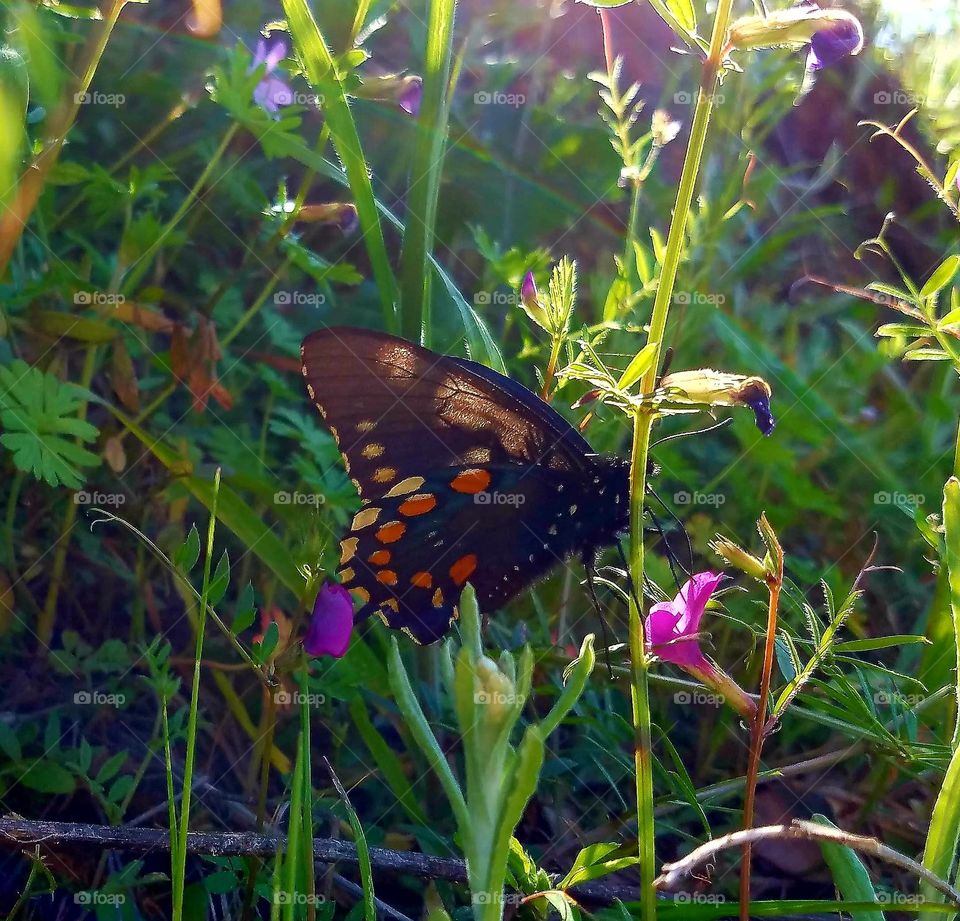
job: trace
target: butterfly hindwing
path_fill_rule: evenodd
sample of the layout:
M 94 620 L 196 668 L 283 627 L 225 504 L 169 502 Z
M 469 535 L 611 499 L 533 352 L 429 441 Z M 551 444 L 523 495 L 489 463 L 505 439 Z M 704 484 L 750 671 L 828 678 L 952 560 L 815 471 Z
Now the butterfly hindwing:
M 600 479 L 586 481 L 590 491 L 584 492 L 582 477 L 537 466 L 502 465 L 454 468 L 413 480 L 402 493 L 382 497 L 360 508 L 342 545 L 340 580 L 364 602 L 358 614 L 377 613 L 390 627 L 406 629 L 419 642 L 431 642 L 444 634 L 456 617 L 455 604 L 467 580 L 474 586 L 482 610 L 494 610 L 570 555 L 597 528 L 596 509 L 601 508 L 608 485 Z

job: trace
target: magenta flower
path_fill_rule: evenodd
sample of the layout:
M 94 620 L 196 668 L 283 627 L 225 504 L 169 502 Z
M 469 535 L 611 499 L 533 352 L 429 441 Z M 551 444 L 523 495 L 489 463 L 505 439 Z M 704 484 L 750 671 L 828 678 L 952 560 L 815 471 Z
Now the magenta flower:
M 679 666 L 706 685 L 717 690 L 731 706 L 750 720 L 756 712 L 756 704 L 731 678 L 702 652 L 699 641 L 701 623 L 707 604 L 724 576 L 710 571 L 694 574 L 684 585 L 674 600 L 653 605 L 645 621 L 645 635 L 648 652 L 654 654 L 661 660 Z
M 281 107 L 293 104 L 294 94 L 289 84 L 274 73 L 287 54 L 287 44 L 281 39 L 268 45 L 266 40 L 262 38 L 258 40 L 256 52 L 249 72 L 253 72 L 261 66 L 265 67 L 264 75 L 255 88 L 253 94 L 254 101 L 269 113 L 276 114 Z
M 303 642 L 304 650 L 311 656 L 328 656 L 339 658 L 345 654 L 349 645 L 354 622 L 352 599 L 348 592 L 340 585 L 333 583 L 325 583 L 318 593 Z
M 419 115 L 423 94 L 423 82 L 421 77 L 414 75 L 403 78 L 397 101 L 401 109 L 415 118 Z
M 812 36 L 807 60 L 807 70 L 814 72 L 833 65 L 845 57 L 858 54 L 863 49 L 864 39 L 862 26 L 854 16 L 836 20 L 828 27 L 817 32 Z
M 648 614 L 645 627 L 648 647 L 662 660 L 685 667 L 700 667 L 707 661 L 700 649 L 698 638 L 700 625 L 706 606 L 723 575 L 710 572 L 702 572 L 694 575 L 687 581 L 673 601 L 655 604 Z
M 528 271 L 523 279 L 521 287 L 521 299 L 525 305 L 538 304 L 539 302 L 538 291 L 534 276 L 532 271 Z

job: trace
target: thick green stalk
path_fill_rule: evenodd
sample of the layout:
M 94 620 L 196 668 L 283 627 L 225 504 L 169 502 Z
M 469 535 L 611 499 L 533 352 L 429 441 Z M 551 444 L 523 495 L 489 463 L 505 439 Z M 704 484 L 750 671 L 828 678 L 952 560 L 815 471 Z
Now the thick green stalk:
M 648 343 L 654 346 L 655 358 L 642 380 L 641 393 L 651 393 L 655 387 L 669 311 L 683 248 L 686 225 L 702 160 L 733 0 L 719 0 L 708 57 L 705 62 L 674 212 L 670 227 L 648 334 Z M 641 877 L 641 918 L 647 921 L 656 918 L 656 893 L 654 887 L 656 872 L 651 733 L 648 680 L 648 659 L 645 649 L 642 620 L 637 598 L 630 606 L 629 642 L 631 657 L 631 695 L 635 736 L 635 758 L 639 853 Z M 648 458 L 654 415 L 642 410 L 635 415 L 631 467 L 630 533 L 630 569 L 637 596 L 642 595 L 644 564 L 643 519 Z
M 440 181 L 447 140 L 448 98 L 453 55 L 453 30 L 457 0 L 430 0 L 422 105 L 417 125 L 417 138 L 412 164 L 401 260 L 401 332 L 409 340 L 429 344 L 431 325 L 430 311 L 431 281 L 429 257 L 432 252 Z

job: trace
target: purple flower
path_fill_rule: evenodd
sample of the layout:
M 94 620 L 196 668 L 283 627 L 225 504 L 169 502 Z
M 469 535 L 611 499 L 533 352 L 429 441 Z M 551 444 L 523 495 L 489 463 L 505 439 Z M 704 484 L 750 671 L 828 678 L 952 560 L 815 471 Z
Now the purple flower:
M 863 49 L 864 39 L 862 27 L 856 17 L 850 16 L 833 21 L 829 26 L 818 31 L 811 38 L 807 61 L 807 70 L 814 72 L 833 65 L 845 57 L 858 54 Z
M 256 52 L 249 73 L 255 71 L 263 65 L 265 68 L 263 77 L 254 89 L 253 96 L 254 101 L 269 113 L 276 114 L 280 107 L 293 104 L 293 90 L 287 82 L 274 74 L 280 63 L 287 56 L 287 44 L 281 38 L 268 45 L 266 40 L 262 38 L 258 40 Z
M 403 79 L 397 101 L 401 109 L 415 118 L 419 115 L 423 94 L 423 82 L 421 77 L 413 75 Z
M 749 719 L 755 715 L 756 706 L 752 699 L 721 669 L 702 652 L 699 641 L 700 626 L 707 604 L 724 575 L 707 571 L 695 574 L 687 581 L 673 600 L 653 605 L 645 621 L 645 638 L 648 651 L 663 661 L 678 665 L 706 685 L 717 690 L 729 705 Z
M 711 572 L 704 572 L 693 575 L 684 585 L 673 601 L 658 603 L 652 607 L 646 620 L 646 638 L 648 647 L 661 659 L 681 666 L 701 667 L 708 661 L 700 650 L 698 636 L 701 622 L 706 606 L 723 575 Z
M 349 645 L 353 624 L 353 604 L 350 594 L 341 586 L 334 583 L 325 583 L 318 593 L 303 642 L 304 650 L 311 656 L 328 656 L 339 658 L 345 654 Z

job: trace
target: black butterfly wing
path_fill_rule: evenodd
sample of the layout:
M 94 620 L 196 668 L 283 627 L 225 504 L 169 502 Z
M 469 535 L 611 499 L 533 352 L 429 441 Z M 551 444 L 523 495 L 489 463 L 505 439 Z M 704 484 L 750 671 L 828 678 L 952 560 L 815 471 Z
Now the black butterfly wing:
M 419 643 L 431 643 L 444 635 L 457 616 L 456 603 L 467 580 L 474 586 L 482 610 L 493 611 L 569 555 L 592 526 L 592 507 L 581 476 L 538 466 L 505 465 L 482 468 L 453 468 L 418 479 L 415 490 L 378 498 L 362 508 L 354 518 L 349 535 L 341 542 L 340 582 L 363 601 L 357 617 L 375 613 L 391 628 L 404 630 Z M 461 486 L 484 484 L 483 491 L 467 492 Z
M 541 465 L 557 470 L 585 470 L 591 446 L 563 418 L 529 390 L 483 366 L 467 360 L 443 356 L 388 334 L 337 326 L 308 335 L 301 348 L 302 368 L 309 394 L 336 439 L 352 479 L 364 499 L 378 498 L 410 476 L 421 476 L 437 468 L 514 464 Z
M 309 394 L 333 434 L 364 503 L 341 545 L 341 582 L 363 602 L 357 616 L 377 613 L 392 628 L 403 629 L 419 642 L 429 643 L 445 635 L 457 613 L 455 603 L 466 580 L 474 586 L 482 609 L 492 611 L 579 546 L 590 546 L 602 515 L 604 528 L 617 513 L 612 488 L 605 503 L 591 502 L 590 491 L 605 492 L 603 473 L 588 443 L 562 417 L 526 388 L 472 361 L 446 357 L 387 334 L 341 327 L 310 334 L 302 345 L 303 372 Z

